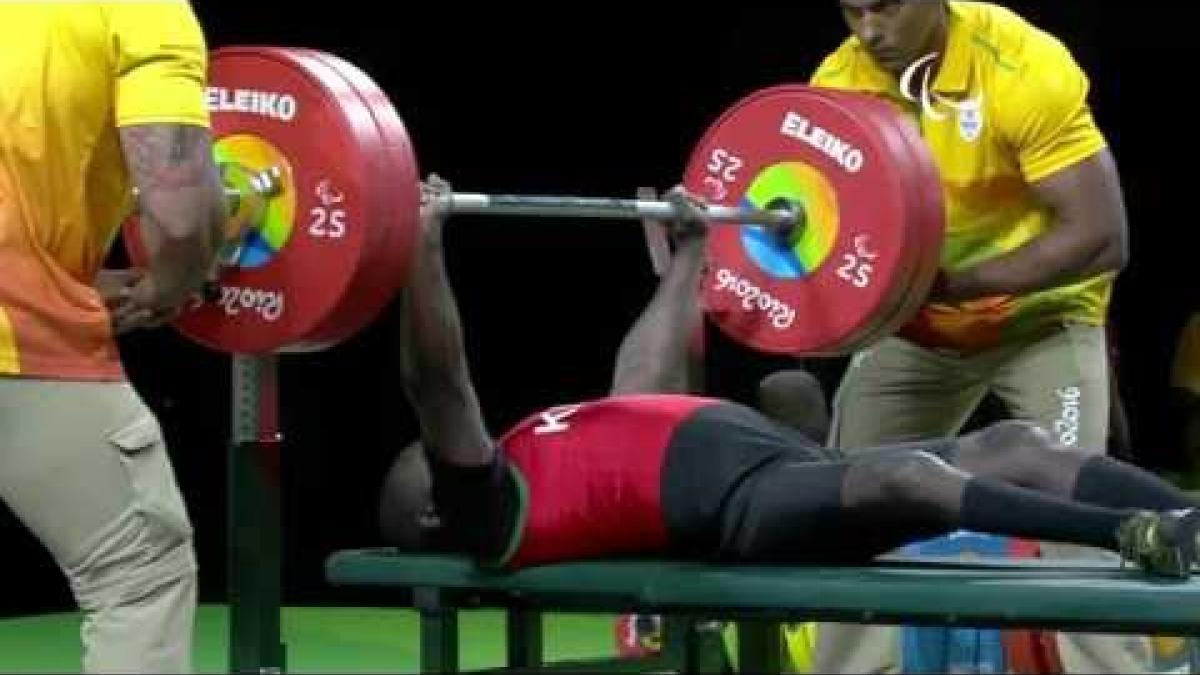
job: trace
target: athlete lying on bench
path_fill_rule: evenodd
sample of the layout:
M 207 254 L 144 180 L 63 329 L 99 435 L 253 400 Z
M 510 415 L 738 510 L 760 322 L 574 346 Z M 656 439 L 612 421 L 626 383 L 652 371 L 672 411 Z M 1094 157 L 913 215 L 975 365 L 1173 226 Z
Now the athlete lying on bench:
M 796 405 L 786 425 L 738 403 L 682 394 L 689 336 L 698 317 L 697 290 L 702 275 L 707 228 L 701 209 L 678 189 L 667 195 L 689 214 L 671 225 L 676 252 L 652 299 L 622 343 L 610 397 L 537 411 L 496 441 L 486 429 L 468 370 L 457 306 L 446 275 L 442 250 L 443 214 L 427 206 L 418 258 L 398 308 L 403 384 L 419 421 L 422 439 L 401 451 L 385 482 L 380 503 L 381 522 L 388 542 L 405 550 L 471 554 L 482 564 L 511 569 L 583 558 L 637 556 L 726 562 L 860 564 L 905 544 L 962 529 L 994 534 L 1087 545 L 1114 550 L 1152 574 L 1186 578 L 1196 558 L 1200 511 L 1183 493 L 1151 474 L 1107 457 L 1055 447 L 1049 435 L 1026 423 L 1006 422 L 958 438 L 891 446 L 848 458 L 819 444 L 804 432 L 805 408 Z M 813 408 L 824 407 L 815 379 L 806 389 Z M 448 189 L 436 176 L 425 190 Z

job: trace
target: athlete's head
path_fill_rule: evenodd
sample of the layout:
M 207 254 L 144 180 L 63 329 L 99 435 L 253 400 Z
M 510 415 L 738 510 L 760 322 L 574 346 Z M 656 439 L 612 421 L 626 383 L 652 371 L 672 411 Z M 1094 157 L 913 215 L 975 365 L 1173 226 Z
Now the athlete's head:
M 943 50 L 948 15 L 946 0 L 839 0 L 843 15 L 850 29 L 881 68 L 899 77 L 910 64 L 924 55 Z
M 420 550 L 424 548 L 430 536 L 440 524 L 435 514 L 433 503 L 431 474 L 420 442 L 415 442 L 400 451 L 386 475 L 381 489 L 379 509 L 380 526 L 385 540 L 390 544 L 406 550 Z
M 817 443 L 825 443 L 830 424 L 828 409 L 823 389 L 816 377 L 803 369 L 777 371 L 762 379 L 759 384 L 757 394 L 758 408 L 765 414 L 806 434 Z

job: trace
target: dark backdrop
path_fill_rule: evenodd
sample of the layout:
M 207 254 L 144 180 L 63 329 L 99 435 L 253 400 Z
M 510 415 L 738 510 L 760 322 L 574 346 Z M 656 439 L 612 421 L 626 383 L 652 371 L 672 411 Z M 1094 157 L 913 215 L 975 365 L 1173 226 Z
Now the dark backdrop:
M 693 142 L 722 109 L 757 87 L 803 79 L 845 33 L 833 0 L 803 0 L 784 7 L 614 5 L 478 6 L 430 3 L 417 11 L 403 4 L 327 3 L 323 5 L 203 2 L 195 6 L 213 48 L 242 42 L 303 46 L 332 51 L 361 66 L 389 93 L 416 142 L 424 171 L 437 170 L 462 190 L 631 195 L 638 185 L 670 186 L 676 182 Z M 1126 401 L 1147 465 L 1170 465 L 1168 420 L 1163 412 L 1170 346 L 1198 286 L 1185 241 L 1196 220 L 1190 205 L 1195 112 L 1173 88 L 1197 54 L 1187 35 L 1119 3 L 1026 1 L 1008 3 L 1065 39 L 1092 77 L 1094 110 L 1121 162 L 1130 217 L 1133 262 L 1120 281 L 1114 308 Z M 639 227 L 600 223 L 483 221 L 463 217 L 448 232 L 449 261 L 468 331 L 469 352 L 488 421 L 498 431 L 534 407 L 604 393 L 616 343 L 647 298 L 653 283 Z M 321 582 L 321 559 L 333 549 L 374 544 L 374 492 L 391 450 L 414 436 L 412 415 L 387 389 L 395 365 L 387 357 L 390 336 L 382 320 L 331 351 L 282 359 L 286 552 L 285 593 L 288 603 L 345 602 Z M 226 446 L 230 419 L 229 359 L 165 331 L 123 337 L 122 348 L 132 380 L 161 417 L 196 528 L 205 602 L 224 599 Z M 0 525 L 10 582 L 0 612 L 11 614 L 71 607 L 70 595 L 48 556 L 5 510 Z M 779 361 L 761 358 L 712 336 L 709 378 L 714 392 L 744 399 L 754 379 Z M 831 359 L 815 366 L 831 387 L 844 364 Z

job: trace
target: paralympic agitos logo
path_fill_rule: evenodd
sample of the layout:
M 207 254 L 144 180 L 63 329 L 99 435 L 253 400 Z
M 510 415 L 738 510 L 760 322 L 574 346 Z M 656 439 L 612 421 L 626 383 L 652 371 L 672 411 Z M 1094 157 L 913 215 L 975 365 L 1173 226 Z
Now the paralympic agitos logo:
M 945 121 L 950 114 L 956 114 L 960 133 L 964 141 L 973 143 L 980 138 L 984 125 L 983 109 L 984 97 L 982 91 L 964 101 L 952 101 L 933 91 L 930 85 L 933 74 L 933 64 L 941 54 L 934 52 L 914 61 L 903 73 L 900 83 L 901 93 L 910 101 L 920 103 L 924 116 L 935 122 Z

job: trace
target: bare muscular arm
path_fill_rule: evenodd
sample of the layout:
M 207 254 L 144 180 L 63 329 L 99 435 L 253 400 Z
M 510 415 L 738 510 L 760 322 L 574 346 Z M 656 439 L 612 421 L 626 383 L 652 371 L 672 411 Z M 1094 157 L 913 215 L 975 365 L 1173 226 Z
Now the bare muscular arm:
M 688 201 L 680 191 L 674 191 L 667 196 L 688 214 L 674 227 L 676 249 L 669 262 L 650 301 L 624 338 L 618 352 L 611 390 L 613 395 L 643 393 L 688 393 L 691 388 L 691 370 L 699 367 L 692 362 L 691 346 L 695 330 L 702 326 L 702 310 L 700 306 L 700 285 L 704 270 L 708 226 L 697 204 Z
M 1095 156 L 1038 182 L 1033 187 L 1040 199 L 1052 209 L 1056 220 L 1050 229 L 1024 246 L 969 268 L 947 274 L 941 289 L 935 293 L 935 300 L 962 301 L 1000 295 L 1022 295 L 1077 282 L 1105 273 L 1121 271 L 1128 260 L 1128 237 L 1125 206 L 1117 168 L 1110 150 L 1103 150 Z
M 463 466 L 480 466 L 492 461 L 494 453 L 492 441 L 486 429 L 479 401 L 470 377 L 459 312 L 445 268 L 442 245 L 444 216 L 427 206 L 422 213 L 423 235 L 409 280 L 403 292 L 400 308 L 400 329 L 401 370 L 406 393 L 417 414 L 425 449 L 446 462 Z M 449 186 L 431 179 L 431 188 L 449 190 Z
M 202 127 L 172 124 L 148 124 L 122 127 L 119 132 L 127 165 L 138 193 L 139 217 L 143 244 L 148 256 L 148 273 L 132 288 L 128 303 L 114 311 L 115 323 L 143 320 L 170 315 L 181 306 L 190 294 L 198 290 L 210 269 L 221 240 L 227 208 L 223 189 L 213 157 L 210 131 Z

